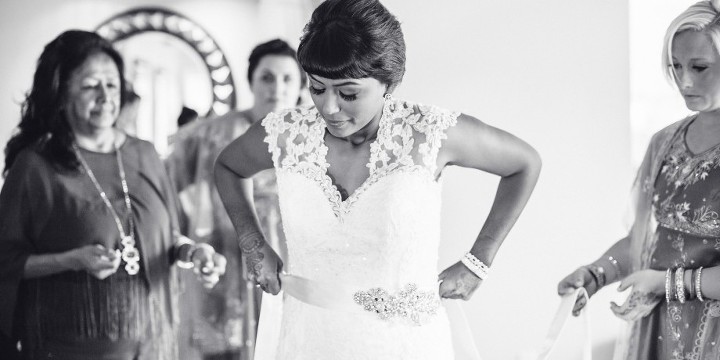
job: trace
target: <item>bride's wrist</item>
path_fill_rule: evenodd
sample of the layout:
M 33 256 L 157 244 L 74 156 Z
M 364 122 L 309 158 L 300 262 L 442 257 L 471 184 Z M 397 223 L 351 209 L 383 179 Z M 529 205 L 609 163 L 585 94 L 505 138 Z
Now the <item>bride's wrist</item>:
M 480 260 L 470 252 L 467 252 L 461 259 L 461 263 L 469 270 L 479 278 L 484 281 L 489 275 L 490 267 Z

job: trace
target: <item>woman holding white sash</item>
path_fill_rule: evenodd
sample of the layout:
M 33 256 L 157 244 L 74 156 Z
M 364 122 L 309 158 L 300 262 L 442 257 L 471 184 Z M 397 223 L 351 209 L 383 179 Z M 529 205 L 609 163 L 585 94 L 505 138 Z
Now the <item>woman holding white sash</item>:
M 557 292 L 565 294 L 580 286 L 585 287 L 591 295 L 604 286 L 622 279 L 619 290 L 633 288 L 628 299 L 621 307 L 613 303 L 612 311 L 618 316 L 629 321 L 629 336 L 622 341 L 616 351 L 617 359 L 720 359 L 720 240 L 720 86 L 720 1 L 699 1 L 677 17 L 670 25 L 666 33 L 662 61 L 668 78 L 675 83 L 688 108 L 695 113 L 654 134 L 636 178 L 633 195 L 635 220 L 629 234 L 615 244 L 594 263 L 581 267 L 560 282 Z

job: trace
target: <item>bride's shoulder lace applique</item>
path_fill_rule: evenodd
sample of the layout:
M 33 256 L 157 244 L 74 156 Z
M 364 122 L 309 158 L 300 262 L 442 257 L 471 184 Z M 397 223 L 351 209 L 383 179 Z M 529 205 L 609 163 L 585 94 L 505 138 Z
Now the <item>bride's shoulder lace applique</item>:
M 267 134 L 264 140 L 268 145 L 275 167 L 279 169 L 286 169 L 298 166 L 305 169 L 309 164 L 320 165 L 320 158 L 324 159 L 326 154 L 321 145 L 323 140 L 324 127 L 319 115 L 314 107 L 300 107 L 293 109 L 288 109 L 282 112 L 269 114 L 262 122 Z
M 344 201 L 327 173 L 329 166 L 326 159 L 328 150 L 324 142 L 325 124 L 315 108 L 309 107 L 287 110 L 281 113 L 268 115 L 262 123 L 268 133 L 264 141 L 268 143 L 275 169 L 301 174 L 319 184 L 331 204 L 336 215 L 340 217 L 348 213 L 353 203 L 373 184 L 390 174 L 397 172 L 421 172 L 428 180 L 432 180 L 437 169 L 436 161 L 442 140 L 446 138 L 446 130 L 456 124 L 459 113 L 449 111 L 432 106 L 421 105 L 395 99 L 387 100 L 380 121 L 377 138 L 370 146 L 370 158 L 368 162 L 369 177 L 359 188 Z
M 441 145 L 441 141 L 447 137 L 446 130 L 457 123 L 458 112 L 453 112 L 433 106 L 429 106 L 398 100 L 394 100 L 389 103 L 388 120 L 381 124 L 378 136 L 378 140 L 371 149 L 371 161 L 369 166 L 371 171 L 379 171 L 386 173 L 401 168 L 423 168 L 431 174 L 435 173 L 437 169 L 436 160 Z

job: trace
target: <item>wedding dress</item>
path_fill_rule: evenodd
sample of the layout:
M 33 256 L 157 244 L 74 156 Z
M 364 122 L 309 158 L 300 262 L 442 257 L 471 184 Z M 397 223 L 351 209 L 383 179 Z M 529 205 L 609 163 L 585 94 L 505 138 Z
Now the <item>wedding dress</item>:
M 381 117 L 377 137 L 370 145 L 369 178 L 344 201 L 328 174 L 327 148 L 324 142 L 326 131 L 325 122 L 314 107 L 304 107 L 270 115 L 262 121 L 268 135 L 266 139 L 276 169 L 281 214 L 287 241 L 290 277 L 283 275 L 285 296 L 274 298 L 283 307 L 273 359 L 393 359 L 434 360 L 455 359 L 448 316 L 438 296 L 437 264 L 440 235 L 441 183 L 436 177 L 436 158 L 447 129 L 455 124 L 459 113 L 388 98 Z M 301 290 L 289 295 L 297 280 L 304 281 Z M 263 302 L 260 327 L 266 314 L 273 311 Z M 264 340 L 262 329 L 258 335 L 258 348 Z

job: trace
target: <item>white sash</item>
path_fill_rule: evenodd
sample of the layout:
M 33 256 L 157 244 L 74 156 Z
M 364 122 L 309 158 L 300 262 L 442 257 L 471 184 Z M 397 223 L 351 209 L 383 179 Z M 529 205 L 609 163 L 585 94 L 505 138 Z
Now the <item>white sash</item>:
M 590 326 L 587 311 L 588 306 L 587 302 L 588 298 L 585 288 L 579 288 L 570 294 L 563 296 L 560 304 L 552 322 L 546 337 L 539 351 L 527 358 L 542 360 L 562 360 L 567 359 L 588 360 L 592 360 Z M 577 317 L 571 315 L 576 301 L 580 297 L 585 297 L 586 304 Z
M 254 360 L 276 360 L 276 353 L 280 336 L 280 330 L 282 318 L 282 308 L 283 296 L 291 296 L 303 302 L 323 308 L 347 312 L 365 312 L 351 301 L 353 292 L 334 285 L 322 283 L 297 276 L 282 273 L 280 277 L 283 291 L 275 297 L 263 292 L 261 311 L 258 326 Z M 443 305 L 450 321 L 456 360 L 481 360 L 465 316 L 458 300 L 444 300 Z

